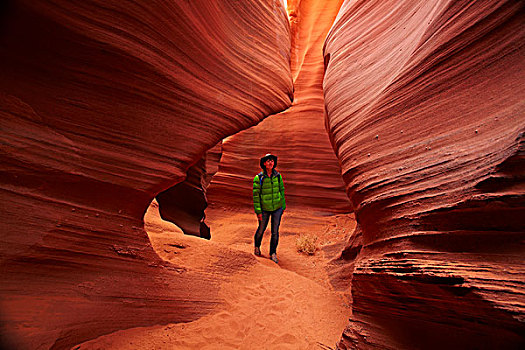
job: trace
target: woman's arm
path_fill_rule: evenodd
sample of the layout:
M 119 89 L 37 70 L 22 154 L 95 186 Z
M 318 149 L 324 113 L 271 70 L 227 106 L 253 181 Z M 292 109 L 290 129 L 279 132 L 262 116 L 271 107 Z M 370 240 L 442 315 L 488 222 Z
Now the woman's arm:
M 281 198 L 282 208 L 283 210 L 286 209 L 285 195 L 284 192 L 284 183 L 282 177 L 282 175 L 279 175 L 280 179 L 279 184 L 279 189 Z
M 253 199 L 254 209 L 256 214 L 260 214 L 262 213 L 261 204 L 260 192 L 261 190 L 260 186 L 259 177 L 260 176 L 256 175 L 253 181 Z

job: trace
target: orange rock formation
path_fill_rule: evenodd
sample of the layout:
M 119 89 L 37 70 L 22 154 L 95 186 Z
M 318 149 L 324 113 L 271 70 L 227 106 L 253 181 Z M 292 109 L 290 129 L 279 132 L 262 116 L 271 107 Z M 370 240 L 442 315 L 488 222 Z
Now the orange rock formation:
M 524 238 L 524 158 L 523 133 L 525 125 L 525 36 L 523 1 L 406 1 L 351 1 L 345 3 L 327 39 L 324 53 L 327 66 L 324 85 L 329 131 L 341 165 L 348 192 L 359 226 L 342 257 L 350 264 L 355 264 L 352 283 L 353 315 L 339 348 L 389 348 L 518 348 L 524 345 L 523 317 L 525 309 L 523 247 L 519 242 Z
M 161 260 L 154 252 L 143 229 L 142 217 L 151 200 L 160 192 L 184 180 L 188 168 L 221 139 L 288 107 L 292 96 L 289 27 L 285 11 L 280 1 L 159 1 L 137 2 L 105 1 L 76 2 L 58 1 L 11 1 L 3 6 L 0 43 L 2 61 L 0 85 L 2 142 L 0 188 L 2 198 L 1 223 L 1 257 L 2 273 L 0 282 L 1 340 L 4 346 L 18 349 L 63 348 L 118 329 L 162 323 L 192 320 L 207 312 L 216 302 L 216 279 L 224 270 L 194 275 Z
M 342 212 L 349 211 L 349 204 L 345 194 L 338 161 L 332 149 L 325 129 L 324 106 L 322 86 L 323 66 L 322 45 L 343 0 L 318 1 L 310 0 L 288 1 L 288 11 L 290 16 L 292 36 L 292 48 L 291 63 L 295 89 L 293 105 L 287 110 L 264 120 L 256 126 L 227 138 L 223 144 L 223 151 L 218 173 L 213 177 L 209 192 L 210 202 L 232 205 L 250 206 L 252 201 L 251 192 L 253 177 L 260 171 L 259 160 L 264 154 L 271 152 L 279 157 L 277 169 L 282 173 L 285 182 L 287 205 L 292 211 L 294 207 L 315 207 L 320 212 Z

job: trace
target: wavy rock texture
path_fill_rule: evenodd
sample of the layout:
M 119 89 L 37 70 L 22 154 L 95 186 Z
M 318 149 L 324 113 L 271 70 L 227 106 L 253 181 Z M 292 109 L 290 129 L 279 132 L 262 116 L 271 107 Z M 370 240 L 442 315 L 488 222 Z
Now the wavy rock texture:
M 326 132 L 322 86 L 323 66 L 322 45 L 341 5 L 342 0 L 321 1 L 303 0 L 288 2 L 292 34 L 292 72 L 294 80 L 294 103 L 288 110 L 266 119 L 256 126 L 225 139 L 223 143 L 223 153 L 217 174 L 213 177 L 209 192 L 210 202 L 225 205 L 235 205 L 252 206 L 252 178 L 260 172 L 259 159 L 265 154 L 271 152 L 279 157 L 277 169 L 282 173 L 285 182 L 287 205 L 292 211 L 294 207 L 313 207 L 325 212 L 349 212 L 349 203 L 344 191 L 339 164 L 335 156 Z
M 0 189 L 2 198 L 1 223 L 1 245 L 0 318 L 2 346 L 19 349 L 64 348 L 118 329 L 194 319 L 210 310 L 217 302 L 215 280 L 229 271 L 191 272 L 162 262 L 151 248 L 142 221 L 145 210 L 156 195 L 184 179 L 187 169 L 201 158 L 204 152 L 226 136 L 257 123 L 266 116 L 287 108 L 291 102 L 290 46 L 288 21 L 282 4 L 277 1 L 125 1 L 12 1 L 4 5 L 0 37 L 1 161 Z
M 339 344 L 339 348 L 523 348 L 525 299 L 523 258 L 525 170 L 523 136 L 525 124 L 525 35 L 523 1 L 346 1 L 327 39 L 324 54 L 327 65 L 324 86 L 329 132 L 341 164 L 348 194 L 360 225 L 342 258 L 355 265 L 352 282 L 353 316 Z

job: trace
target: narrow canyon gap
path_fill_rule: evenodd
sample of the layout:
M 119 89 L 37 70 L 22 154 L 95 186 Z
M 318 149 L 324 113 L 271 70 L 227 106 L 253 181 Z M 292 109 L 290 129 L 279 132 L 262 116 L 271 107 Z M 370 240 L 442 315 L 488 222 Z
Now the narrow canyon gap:
M 239 206 L 253 211 L 251 191 L 253 178 L 260 170 L 259 159 L 267 153 L 272 153 L 279 157 L 278 168 L 285 180 L 287 206 L 292 210 L 296 208 L 309 208 L 320 213 L 342 213 L 350 211 L 350 204 L 346 195 L 338 161 L 334 154 L 325 126 L 323 90 L 322 91 L 323 66 L 322 45 L 343 1 L 319 1 L 303 0 L 287 2 L 290 20 L 292 45 L 291 52 L 291 68 L 294 81 L 294 100 L 292 106 L 285 111 L 267 118 L 255 126 L 227 138 L 222 145 L 222 155 L 218 171 L 213 177 L 208 191 L 210 203 L 229 206 Z

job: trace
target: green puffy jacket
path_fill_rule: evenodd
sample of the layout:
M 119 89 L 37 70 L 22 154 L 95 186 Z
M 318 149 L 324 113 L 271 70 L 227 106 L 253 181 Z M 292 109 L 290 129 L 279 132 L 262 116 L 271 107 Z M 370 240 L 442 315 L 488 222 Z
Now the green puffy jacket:
M 262 187 L 260 181 L 259 174 L 254 177 L 253 184 L 253 200 L 255 213 L 259 214 L 263 211 L 273 211 L 281 208 L 285 209 L 286 207 L 284 191 L 284 184 L 281 175 L 273 169 L 271 177 L 263 176 Z

